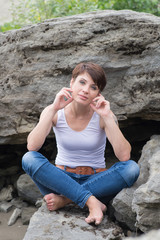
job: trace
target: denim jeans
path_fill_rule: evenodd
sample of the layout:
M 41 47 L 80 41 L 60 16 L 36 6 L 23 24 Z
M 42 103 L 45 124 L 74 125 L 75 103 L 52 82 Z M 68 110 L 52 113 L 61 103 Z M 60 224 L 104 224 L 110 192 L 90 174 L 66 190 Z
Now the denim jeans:
M 61 195 L 65 196 L 74 202 L 82 208 L 86 205 L 85 204 L 89 197 L 93 195 L 102 202 L 106 204 L 119 192 L 124 188 L 131 187 L 137 179 L 139 175 L 139 167 L 135 161 L 130 160 L 123 162 L 117 162 L 110 168 L 105 171 L 91 175 L 82 175 L 68 172 L 64 170 L 58 168 L 48 161 L 41 153 L 34 151 L 30 151 L 25 154 L 22 159 L 22 166 L 24 170 L 32 179 L 36 184 L 40 190 L 43 195 L 51 193 L 61 194 Z

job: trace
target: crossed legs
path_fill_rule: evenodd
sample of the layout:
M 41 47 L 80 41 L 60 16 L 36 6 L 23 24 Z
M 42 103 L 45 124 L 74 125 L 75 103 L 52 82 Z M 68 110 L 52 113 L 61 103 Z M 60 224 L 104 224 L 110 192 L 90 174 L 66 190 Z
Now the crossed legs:
M 93 196 L 90 196 L 87 201 L 86 204 L 89 210 L 89 216 L 84 220 L 88 223 L 94 223 L 97 225 L 99 225 L 101 222 L 103 218 L 103 214 L 106 210 L 106 206 Z M 50 211 L 58 210 L 58 209 L 62 208 L 68 204 L 72 202 L 71 200 L 63 196 L 51 193 L 44 196 L 44 200 L 46 201 L 47 207 L 49 210 Z
M 51 211 L 53 211 L 63 207 L 67 204 L 73 201 L 81 207 L 87 206 L 89 210 L 89 216 L 85 219 L 87 223 L 95 222 L 98 226 L 103 218 L 103 214 L 106 210 L 106 206 L 101 201 L 102 198 L 116 194 L 125 187 L 131 186 L 136 180 L 139 174 L 139 169 L 134 161 L 129 161 L 125 163 L 117 163 L 107 171 L 97 174 L 89 176 L 87 180 L 82 184 L 80 184 L 73 179 L 66 173 L 51 164 L 44 156 L 37 152 L 29 152 L 24 155 L 22 162 L 23 169 L 30 175 L 33 180 L 37 185 L 44 196 L 44 200 L 46 201 L 48 209 Z

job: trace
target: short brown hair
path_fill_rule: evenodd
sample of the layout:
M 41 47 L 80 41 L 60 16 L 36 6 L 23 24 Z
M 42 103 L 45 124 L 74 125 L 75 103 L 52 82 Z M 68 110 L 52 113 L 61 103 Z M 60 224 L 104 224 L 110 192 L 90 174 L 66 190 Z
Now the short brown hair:
M 98 87 L 100 90 L 101 92 L 105 87 L 107 82 L 105 73 L 102 67 L 97 64 L 90 62 L 81 62 L 83 63 L 79 63 L 73 70 L 72 73 L 72 77 L 74 80 L 81 74 L 85 72 L 86 72 L 90 75 L 94 82 Z

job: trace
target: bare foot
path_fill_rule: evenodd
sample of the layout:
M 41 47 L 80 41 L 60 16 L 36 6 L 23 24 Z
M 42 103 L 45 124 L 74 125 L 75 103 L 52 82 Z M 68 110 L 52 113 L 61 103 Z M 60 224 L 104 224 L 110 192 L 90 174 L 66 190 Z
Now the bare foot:
M 92 196 L 87 200 L 86 205 L 88 206 L 89 210 L 89 215 L 85 220 L 88 224 L 93 223 L 95 223 L 95 225 L 99 225 L 102 222 L 103 218 L 103 214 L 107 209 L 107 207 L 97 199 L 93 196 Z
M 50 211 L 54 211 L 64 207 L 66 205 L 72 202 L 71 200 L 63 196 L 54 194 L 52 193 L 48 194 L 44 196 L 44 201 L 46 202 L 48 210 Z

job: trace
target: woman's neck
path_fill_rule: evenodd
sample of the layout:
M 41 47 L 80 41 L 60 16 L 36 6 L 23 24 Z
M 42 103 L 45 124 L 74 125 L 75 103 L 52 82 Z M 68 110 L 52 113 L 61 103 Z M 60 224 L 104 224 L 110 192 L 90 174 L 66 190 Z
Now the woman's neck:
M 71 102 L 68 106 L 71 112 L 75 117 L 79 117 L 90 116 L 92 113 L 93 115 L 93 111 L 92 109 L 89 105 L 87 106 L 82 105 L 77 103 L 73 101 L 74 102 Z

